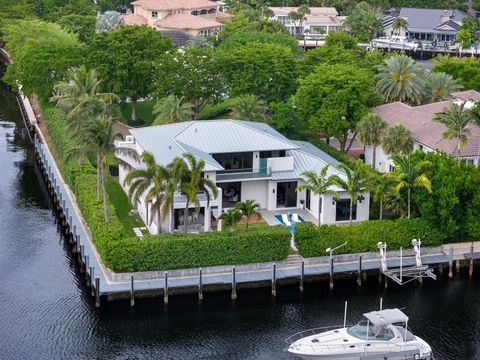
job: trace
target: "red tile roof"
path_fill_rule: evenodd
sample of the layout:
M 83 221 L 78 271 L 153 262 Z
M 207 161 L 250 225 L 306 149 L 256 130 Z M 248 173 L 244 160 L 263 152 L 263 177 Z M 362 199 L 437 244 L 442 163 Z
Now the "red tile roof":
M 216 8 L 220 5 L 215 2 L 207 0 L 137 0 L 130 3 L 133 5 L 137 5 L 149 10 L 165 11 L 172 10 L 193 9 Z
M 446 126 L 433 120 L 435 114 L 441 112 L 450 107 L 453 102 L 449 100 L 425 105 L 412 107 L 401 102 L 396 102 L 382 105 L 377 107 L 374 112 L 385 120 L 389 125 L 402 124 L 410 130 L 415 141 L 429 148 L 447 153 L 454 156 L 458 156 L 457 147 L 457 139 L 447 140 L 443 139 L 443 134 L 446 130 Z M 480 128 L 472 124 L 470 127 L 471 134 L 466 145 L 460 152 L 460 156 L 464 157 L 473 156 L 477 156 L 480 150 Z M 456 100 L 471 100 L 476 101 L 480 100 L 480 93 L 473 90 L 453 93 Z
M 154 24 L 157 28 L 180 29 L 189 29 L 196 30 L 214 28 L 220 28 L 222 24 L 212 19 L 207 18 L 202 16 L 197 16 L 185 14 L 171 14 L 162 19 L 157 20 Z
M 136 14 L 130 13 L 132 14 L 123 14 L 122 16 L 125 22 L 125 24 L 130 25 L 145 25 L 149 22 L 144 17 Z

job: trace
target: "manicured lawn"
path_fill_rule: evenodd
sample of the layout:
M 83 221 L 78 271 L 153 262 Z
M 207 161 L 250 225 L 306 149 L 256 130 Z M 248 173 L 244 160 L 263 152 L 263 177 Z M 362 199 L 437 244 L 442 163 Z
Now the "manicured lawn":
M 148 100 L 146 101 L 141 101 L 137 102 L 137 118 L 145 122 L 141 124 L 132 123 L 131 118 L 131 103 L 126 103 L 121 105 L 121 109 L 124 120 L 123 120 L 126 124 L 137 127 L 144 126 L 148 126 L 152 124 L 156 117 L 152 113 L 153 105 L 154 107 L 155 101 L 153 100 Z
M 129 215 L 129 213 L 132 208 L 127 196 L 116 178 L 110 177 L 107 183 L 107 191 L 109 199 L 114 206 L 116 214 L 123 226 L 126 234 L 128 236 L 134 235 L 133 228 L 137 227 L 141 227 L 145 226 L 143 222 L 138 215 Z

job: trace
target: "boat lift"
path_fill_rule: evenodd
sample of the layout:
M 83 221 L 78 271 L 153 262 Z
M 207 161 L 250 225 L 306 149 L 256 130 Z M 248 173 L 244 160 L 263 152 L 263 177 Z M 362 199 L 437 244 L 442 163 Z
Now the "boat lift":
M 406 267 L 403 266 L 403 251 L 400 247 L 400 267 L 398 268 L 388 269 L 386 253 L 387 244 L 380 242 L 377 245 L 380 251 L 381 263 L 381 270 L 383 274 L 397 283 L 397 284 L 402 285 L 420 278 L 430 278 L 436 280 L 437 278 L 432 269 L 427 266 L 422 264 L 421 255 L 421 243 L 420 239 L 413 239 L 411 243 L 415 252 L 415 265 Z

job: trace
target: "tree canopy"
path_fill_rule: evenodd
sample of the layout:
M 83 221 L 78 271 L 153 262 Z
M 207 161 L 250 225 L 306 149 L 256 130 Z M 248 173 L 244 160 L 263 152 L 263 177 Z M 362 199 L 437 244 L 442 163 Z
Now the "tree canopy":
M 476 90 L 480 90 L 480 61 L 474 58 L 468 57 L 459 58 L 439 56 L 434 61 L 435 65 L 432 71 L 435 72 L 444 72 L 454 77 L 452 78 L 458 79 L 466 90 L 472 89 Z

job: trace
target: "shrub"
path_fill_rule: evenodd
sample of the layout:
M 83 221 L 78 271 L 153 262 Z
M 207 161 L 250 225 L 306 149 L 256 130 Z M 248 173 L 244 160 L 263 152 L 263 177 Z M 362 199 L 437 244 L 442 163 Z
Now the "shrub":
M 310 222 L 301 223 L 296 225 L 296 240 L 301 255 L 305 257 L 311 257 L 326 256 L 325 250 L 330 247 L 335 247 L 347 241 L 346 246 L 339 249 L 338 253 L 347 253 L 374 252 L 378 251 L 377 244 L 379 242 L 387 243 L 389 250 L 395 250 L 401 247 L 406 248 L 410 248 L 412 239 L 421 239 L 424 246 L 436 246 L 441 245 L 446 238 L 445 234 L 437 230 L 426 221 L 419 218 L 414 219 L 386 220 L 376 220 L 364 222 L 352 226 L 340 225 L 324 225 L 319 228 Z
M 212 233 L 147 235 L 141 241 L 132 239 L 113 242 L 110 249 L 109 260 L 113 269 L 120 272 L 131 271 L 160 270 L 231 264 L 240 264 L 281 260 L 285 259 L 288 255 L 290 250 L 290 233 L 286 227 L 280 225 L 273 227 L 252 228 L 248 231 L 238 231 L 234 233 L 216 232 Z

